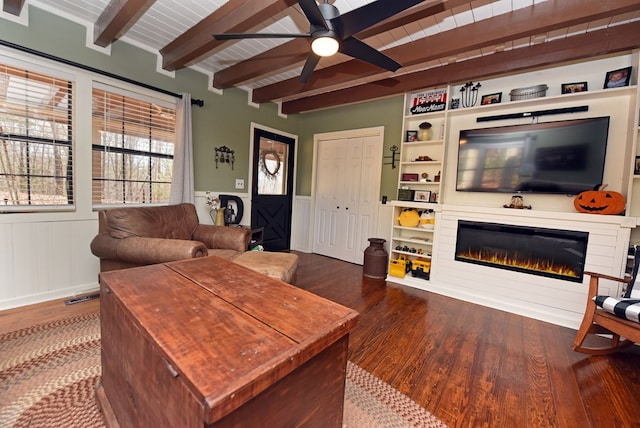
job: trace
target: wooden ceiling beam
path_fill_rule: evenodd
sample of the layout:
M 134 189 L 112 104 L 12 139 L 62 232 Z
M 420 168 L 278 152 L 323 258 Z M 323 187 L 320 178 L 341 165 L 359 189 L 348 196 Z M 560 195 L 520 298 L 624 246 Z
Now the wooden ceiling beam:
M 94 43 L 99 46 L 106 47 L 127 31 L 155 2 L 155 0 L 112 0 L 103 11 L 97 20 L 94 26 Z
M 310 40 L 303 38 L 297 38 L 283 44 L 244 61 L 237 63 L 230 67 L 219 71 L 214 74 L 213 83 L 213 87 L 220 89 L 225 89 L 259 76 L 268 73 L 278 70 L 305 60 L 309 54 L 310 48 Z
M 282 103 L 282 113 L 291 114 L 355 103 L 399 94 L 410 91 L 429 87 L 440 86 L 490 77 L 519 72 L 533 68 L 553 65 L 635 49 L 640 45 L 640 21 L 630 23 L 528 47 L 499 52 L 481 57 L 430 69 L 364 84 Z
M 164 47 L 160 51 L 163 57 L 163 68 L 172 71 L 187 66 L 210 53 L 214 49 L 230 41 L 218 41 L 213 38 L 213 34 L 232 32 L 245 32 L 264 22 L 266 18 L 277 14 L 297 3 L 297 0 L 229 0 L 218 9 Z
M 535 5 L 427 37 L 416 41 L 385 50 L 385 54 L 395 59 L 406 67 L 444 58 L 448 58 L 462 53 L 511 41 L 515 39 L 527 37 L 633 11 L 640 9 L 640 3 L 636 0 L 610 0 L 606 2 L 585 2 L 581 0 L 565 0 L 539 3 Z M 355 59 L 315 71 L 307 83 L 303 83 L 295 78 L 254 89 L 252 101 L 258 103 L 281 99 L 318 89 L 326 88 L 387 72 L 370 64 Z
M 267 73 L 288 67 L 306 59 L 310 51 L 310 41 L 306 39 L 295 39 L 215 73 L 213 81 L 213 86 L 218 89 L 225 89 Z M 424 2 L 387 19 L 357 34 L 358 38 L 365 39 L 436 14 L 469 3 L 469 0 L 428 0 Z
M 25 0 L 4 0 L 3 5 L 3 10 L 4 12 L 12 14 L 16 16 L 19 16 L 25 3 Z

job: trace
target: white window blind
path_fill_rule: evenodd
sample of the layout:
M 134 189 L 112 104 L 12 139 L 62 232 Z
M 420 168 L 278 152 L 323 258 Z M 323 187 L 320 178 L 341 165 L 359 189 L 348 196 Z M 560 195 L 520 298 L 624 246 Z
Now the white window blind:
M 41 207 L 48 206 L 70 206 L 74 204 L 72 148 L 72 103 L 73 81 L 9 64 L 0 63 L 0 209 L 8 211 L 18 211 L 31 206 Z
M 92 107 L 93 159 L 92 164 L 93 176 L 92 197 L 94 206 L 107 205 L 156 203 L 169 203 L 172 176 L 175 136 L 175 107 L 164 102 L 130 94 L 117 89 L 111 90 L 94 86 Z

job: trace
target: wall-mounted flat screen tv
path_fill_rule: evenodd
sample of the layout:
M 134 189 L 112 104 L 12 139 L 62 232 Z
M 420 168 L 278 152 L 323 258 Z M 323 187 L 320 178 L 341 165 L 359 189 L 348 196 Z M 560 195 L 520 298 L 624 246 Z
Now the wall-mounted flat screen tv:
M 573 195 L 592 188 L 602 183 L 604 170 L 609 123 L 609 117 L 590 118 L 467 130 L 460 130 L 458 156 L 456 191 L 565 194 Z

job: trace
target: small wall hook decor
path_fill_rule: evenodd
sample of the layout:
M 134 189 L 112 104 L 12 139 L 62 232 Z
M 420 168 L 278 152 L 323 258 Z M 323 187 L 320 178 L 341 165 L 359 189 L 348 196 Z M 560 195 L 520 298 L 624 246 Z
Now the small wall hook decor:
M 395 144 L 388 149 L 392 152 L 392 156 L 384 156 L 384 159 L 391 159 L 391 163 L 383 163 L 383 165 L 391 165 L 393 170 L 394 169 L 396 168 L 395 162 L 396 164 L 396 155 L 399 149 Z
M 231 164 L 232 170 L 234 165 L 235 157 L 235 152 L 231 149 L 226 146 L 221 146 L 223 147 L 218 147 L 214 148 L 215 152 L 215 158 L 216 170 L 218 167 L 218 163 L 224 163 Z

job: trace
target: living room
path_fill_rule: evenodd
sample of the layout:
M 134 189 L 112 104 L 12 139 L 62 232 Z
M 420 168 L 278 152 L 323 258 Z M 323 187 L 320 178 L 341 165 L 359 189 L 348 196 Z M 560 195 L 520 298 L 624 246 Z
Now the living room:
M 404 92 L 447 85 L 424 78 L 423 85 L 371 100 L 300 114 L 283 114 L 278 103 L 250 103 L 251 95 L 241 89 L 211 90 L 210 75 L 187 67 L 173 73 L 162 72 L 157 54 L 123 41 L 115 41 L 108 50 L 87 47 L 88 27 L 35 2 L 27 2 L 28 17 L 0 12 L 0 40 L 87 65 L 176 93 L 187 92 L 204 102 L 203 107 L 193 107 L 194 161 L 197 209 L 203 221 L 210 222 L 205 192 L 238 194 L 247 199 L 249 194 L 235 188 L 236 178 L 248 181 L 251 131 L 254 124 L 298 136 L 294 230 L 309 232 L 307 212 L 312 203 L 314 136 L 319 133 L 384 126 L 384 156 L 391 155 L 390 147 L 401 144 L 404 132 Z M 5 213 L 0 217 L 0 269 L 4 275 L 0 285 L 0 311 L 97 290 L 98 261 L 88 250 L 97 230 L 97 215 L 91 203 L 91 146 L 78 143 L 92 141 L 90 101 L 79 96 L 75 132 L 74 172 L 76 188 L 74 209 L 69 211 Z M 612 161 L 606 172 L 610 189 L 626 193 L 640 189 L 630 184 L 632 159 L 627 156 L 637 143 L 638 135 L 627 136 L 624 127 L 637 133 L 638 119 L 637 71 L 639 64 L 637 48 L 569 64 L 532 67 L 506 78 L 480 77 L 484 93 L 502 92 L 503 104 L 453 113 L 455 127 L 449 130 L 450 135 L 473 124 L 479 112 L 500 114 L 512 112 L 506 98 L 509 90 L 541 83 L 549 84 L 548 98 L 529 102 L 537 109 L 589 104 L 589 116 L 612 115 L 617 123 L 609 142 L 622 166 L 618 169 Z M 531 211 L 499 213 L 511 195 L 496 195 L 460 200 L 452 192 L 454 170 L 446 170 L 445 201 L 451 203 L 441 224 L 450 226 L 454 219 L 474 217 L 478 220 L 513 217 L 542 225 L 562 223 L 563 227 L 575 228 L 575 221 L 586 216 L 574 212 L 569 197 L 526 197 L 525 203 L 534 205 Z M 553 334 L 555 346 L 568 348 L 572 332 L 557 325 L 576 327 L 586 294 L 586 284 L 553 282 L 552 291 L 562 286 L 562 301 L 570 306 L 570 316 L 551 311 L 546 319 L 556 324 L 557 330 L 491 312 L 477 311 L 467 302 L 459 302 L 464 314 L 478 323 L 490 318 L 497 322 L 486 327 L 498 336 L 502 321 L 541 331 L 531 341 Z M 439 275 L 444 280 L 435 292 L 486 305 L 541 319 L 541 311 L 531 311 L 531 303 L 519 301 L 531 283 L 519 283 L 511 277 L 506 280 L 515 287 L 489 297 L 484 293 L 460 291 L 477 279 L 475 267 L 461 273 L 455 264 L 445 262 Z M 89 93 L 94 80 L 142 93 L 135 85 L 86 72 L 4 45 L 0 49 L 0 59 L 74 76 L 78 94 Z M 601 236 L 620 232 L 615 239 L 614 250 L 604 258 L 612 273 L 621 273 L 626 263 L 626 252 L 631 236 L 626 217 L 601 216 L 593 222 Z M 376 290 L 380 311 L 388 306 L 401 314 L 421 291 L 390 284 L 386 291 Z M 633 66 L 633 78 L 629 87 L 608 93 L 601 89 L 607 71 Z M 386 165 L 381 169 L 380 194 L 395 200 L 398 186 L 398 170 Z M 391 204 L 380 204 L 377 235 L 390 240 L 393 215 Z M 413 372 L 399 380 L 407 389 L 436 388 L 436 383 L 416 386 L 424 372 L 400 363 L 403 372 Z M 337 279 L 351 283 L 346 301 L 359 302 L 360 291 L 377 287 L 367 282 L 356 282 L 353 272 Z M 235 166 L 215 168 L 214 147 L 229 146 L 235 150 Z M 588 81 L 593 94 L 560 94 L 562 82 Z M 455 366 L 441 369 L 460 383 L 460 390 L 468 387 L 456 371 L 464 372 L 473 359 L 473 351 Z M 415 310 L 419 315 L 439 304 L 452 311 L 457 307 L 455 301 L 439 296 Z M 298 233 L 292 241 L 292 249 L 304 253 L 313 252 L 309 234 Z M 551 307 L 556 303 L 544 279 L 535 279 L 533 285 L 543 285 L 543 290 L 533 291 Z M 633 364 L 634 352 L 613 362 L 615 376 Z M 541 361 L 536 354 L 528 360 L 525 351 L 516 364 L 530 363 L 529 371 L 536 372 Z M 359 361 L 366 361 L 370 336 L 359 336 Z M 402 327 L 420 337 L 411 325 L 422 325 L 424 319 L 402 317 Z M 370 313 L 371 336 L 377 328 L 391 328 L 385 334 L 401 336 L 390 327 L 372 324 L 378 314 Z M 309 261 L 303 282 L 311 290 L 313 281 L 309 271 L 319 276 Z M 543 407 L 548 390 L 541 389 L 533 407 Z M 442 247 L 448 252 L 436 255 L 444 262 L 451 258 L 451 241 Z M 395 364 L 377 366 L 379 376 L 396 369 Z M 483 362 L 488 368 L 496 357 L 488 347 Z M 558 353 L 556 358 L 568 366 L 577 359 Z M 452 96 L 457 96 L 463 78 L 451 82 Z M 447 419 L 455 422 L 456 404 L 446 408 Z M 466 347 L 452 338 L 442 348 Z M 398 337 L 398 348 L 410 353 L 405 339 Z M 633 389 L 633 380 L 618 383 L 622 389 Z M 521 342 L 520 332 L 510 331 L 507 336 Z M 439 325 L 432 319 L 425 327 L 433 332 Z M 556 395 L 562 395 L 561 381 L 555 380 Z M 454 403 L 453 397 L 442 394 L 437 399 Z M 454 330 L 468 328 L 450 319 Z M 339 293 L 339 284 L 333 284 L 328 294 Z M 483 373 L 475 373 L 475 381 L 483 382 Z M 398 320 L 390 311 L 384 321 Z M 377 349 L 383 360 L 391 357 Z M 430 398 L 424 396 L 421 404 L 426 406 Z M 411 361 L 421 361 L 417 351 Z M 501 362 L 509 372 L 510 361 Z M 628 201 L 638 208 L 636 197 Z M 554 372 L 548 377 L 563 377 Z M 446 352 L 438 355 L 446 361 Z M 570 411 L 563 416 L 571 420 Z M 474 420 L 467 414 L 465 421 Z
M 390 147 L 399 144 L 403 130 L 404 99 L 401 94 L 352 105 L 321 110 L 300 115 L 283 115 L 275 103 L 254 104 L 247 102 L 247 93 L 240 89 L 226 89 L 222 92 L 207 90 L 211 83 L 206 75 L 189 68 L 178 70 L 173 78 L 158 70 L 156 55 L 121 41 L 115 42 L 108 53 L 85 46 L 87 30 L 84 23 L 76 23 L 47 9 L 29 6 L 18 20 L 14 15 L 3 13 L 2 39 L 14 44 L 79 62 L 158 87 L 190 92 L 193 98 L 204 100 L 204 107 L 192 107 L 197 209 L 204 221 L 208 221 L 205 192 L 236 193 L 235 180 L 249 177 L 249 144 L 239 143 L 250 140 L 251 127 L 255 124 L 298 136 L 295 202 L 298 215 L 294 212 L 292 230 L 312 233 L 307 224 L 308 210 L 312 202 L 313 138 L 317 133 L 384 126 L 384 155 L 390 154 Z M 75 210 L 67 212 L 33 212 L 1 215 L 4 241 L 13 244 L 4 250 L 2 269 L 7 280 L 0 290 L 0 308 L 8 308 L 88 291 L 97 287 L 98 260 L 86 251 L 96 231 L 96 215 L 89 198 L 90 184 L 77 179 Z M 548 96 L 553 101 L 532 100 L 529 106 L 545 108 L 569 104 L 591 104 L 589 115 L 625 111 L 624 102 L 630 107 L 636 98 L 632 85 L 612 98 L 598 88 L 607 71 L 637 64 L 637 55 L 624 51 L 593 61 L 576 61 L 558 68 L 551 66 L 520 72 L 508 78 L 483 78 L 484 91 L 506 93 L 511 89 L 545 82 L 549 84 Z M 13 60 L 36 64 L 40 67 L 52 67 L 78 75 L 78 91 L 84 91 L 97 76 L 3 45 L 2 54 Z M 623 149 L 617 142 L 624 139 L 624 128 L 633 122 L 633 115 L 615 113 L 616 125 L 610 140 L 616 143 L 612 158 L 623 159 L 633 143 L 633 138 L 627 138 Z M 589 89 L 594 88 L 594 98 L 563 100 L 559 98 L 560 84 L 583 78 L 589 81 Z M 562 197 L 543 198 L 533 197 L 527 202 L 544 211 L 573 212 L 569 199 Z M 379 194 L 394 200 L 398 185 L 398 170 L 383 165 Z M 213 147 L 233 146 L 236 162 L 231 170 L 214 166 Z M 612 161 L 607 173 L 609 188 L 625 193 L 629 177 L 628 170 L 615 168 Z M 74 153 L 77 178 L 90 176 L 88 166 L 81 161 L 91 156 L 90 148 L 79 145 Z M 391 215 L 388 205 L 380 205 L 376 235 L 389 239 L 388 219 Z M 292 249 L 309 252 L 312 247 L 309 234 L 299 233 L 292 238 Z M 78 140 L 90 140 L 90 120 L 77 120 L 75 135 Z M 467 192 L 464 203 L 446 187 L 444 200 L 460 205 L 472 205 L 478 202 Z M 476 118 L 475 110 L 466 116 L 463 108 L 454 114 L 452 124 L 468 123 Z M 577 326 L 576 316 L 564 317 L 549 319 L 562 325 Z M 504 196 L 492 196 L 489 206 L 502 206 Z M 510 111 L 506 98 L 504 103 L 487 107 L 494 110 Z M 453 169 L 447 169 L 444 183 L 453 183 Z M 105 77 L 97 77 L 112 84 L 134 87 Z M 456 96 L 458 86 L 452 83 L 450 97 Z M 136 60 L 135 69 L 129 60 L 134 56 Z M 620 265 L 620 248 L 615 264 Z M 24 284 L 19 289 L 8 284 Z M 427 76 L 423 80 L 429 85 L 431 77 Z M 64 36 L 64 44 L 55 40 Z M 535 209 L 526 215 L 536 216 Z M 579 304 L 573 300 L 574 312 Z M 248 194 L 240 192 L 246 200 Z

